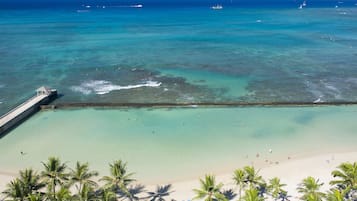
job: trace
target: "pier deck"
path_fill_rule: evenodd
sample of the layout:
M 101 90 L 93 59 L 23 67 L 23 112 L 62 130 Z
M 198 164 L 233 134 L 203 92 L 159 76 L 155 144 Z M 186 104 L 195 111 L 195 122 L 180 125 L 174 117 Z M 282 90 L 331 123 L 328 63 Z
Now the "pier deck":
M 52 90 L 44 87 L 42 87 L 37 90 L 37 94 L 29 99 L 23 103 L 5 114 L 0 117 L 0 137 L 19 124 L 24 120 L 30 116 L 35 113 L 40 109 L 40 105 L 45 104 L 46 104 L 51 101 L 56 97 L 57 97 L 57 92 L 56 90 Z
M 32 107 L 39 102 L 40 102 L 46 98 L 47 98 L 47 95 L 39 95 L 33 97 L 22 104 L 18 106 L 9 112 L 4 115 L 0 118 L 0 127 L 2 127 L 15 118 Z

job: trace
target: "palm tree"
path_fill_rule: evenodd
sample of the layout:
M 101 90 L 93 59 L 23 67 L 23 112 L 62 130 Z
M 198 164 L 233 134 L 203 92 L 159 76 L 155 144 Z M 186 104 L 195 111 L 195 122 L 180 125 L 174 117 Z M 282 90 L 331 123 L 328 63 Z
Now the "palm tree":
M 54 201 L 55 199 L 56 201 L 56 188 L 58 185 L 63 186 L 64 182 L 68 180 L 68 174 L 65 173 L 67 165 L 63 163 L 62 164 L 59 158 L 51 157 L 50 157 L 47 162 L 47 163 L 42 162 L 42 165 L 43 163 L 45 169 L 41 174 L 45 181 L 48 185 L 49 191 L 49 197 L 52 197 Z
M 264 181 L 262 177 L 257 173 L 260 171 L 256 171 L 254 167 L 250 166 L 245 166 L 243 169 L 245 173 L 246 182 L 250 187 L 254 187 L 258 188 L 260 185 L 264 183 Z
M 286 191 L 282 189 L 287 184 L 281 184 L 279 178 L 276 177 L 269 180 L 269 182 L 268 189 L 271 194 L 272 198 L 274 198 L 274 200 L 277 200 L 281 198 L 281 195 L 287 195 L 287 191 Z
M 5 196 L 6 200 L 20 201 L 24 201 L 26 196 L 24 193 L 23 185 L 21 181 L 20 180 L 16 178 L 16 179 L 12 181 L 6 185 L 6 188 L 4 192 L 2 192 Z M 6 199 L 9 198 L 11 199 Z
M 195 198 L 192 199 L 205 199 L 205 201 L 225 201 L 227 200 L 225 196 L 221 193 L 221 189 L 223 186 L 223 184 L 222 183 L 216 184 L 215 177 L 216 176 L 210 175 L 206 175 L 205 178 L 205 180 L 200 179 L 201 187 L 201 189 L 194 189 L 194 192 L 197 194 Z
M 23 192 L 26 197 L 32 194 L 37 193 L 38 193 L 38 191 L 44 187 L 45 187 L 45 184 L 40 181 L 40 175 L 36 174 L 38 173 L 36 172 L 31 169 L 25 169 L 24 171 L 20 171 L 19 173 L 20 177 L 19 179 L 21 182 L 23 186 Z
M 149 196 L 150 199 L 151 197 L 150 201 L 165 201 L 164 197 L 166 197 L 170 195 L 173 191 L 170 191 L 170 190 L 172 186 L 173 185 L 169 184 L 167 185 L 161 186 L 157 186 L 156 190 L 152 192 L 148 192 Z
M 73 197 L 73 200 L 80 201 L 93 201 L 97 199 L 97 196 L 95 191 L 92 185 L 85 183 L 84 183 L 81 190 L 77 195 L 76 193 Z
M 329 192 L 327 194 L 326 200 L 329 201 L 344 201 L 344 193 L 336 189 L 334 189 Z
M 70 174 L 70 180 L 72 184 L 74 184 L 77 190 L 78 195 L 81 195 L 82 193 L 83 187 L 86 186 L 86 190 L 88 190 L 90 186 L 95 187 L 97 186 L 97 183 L 95 181 L 91 180 L 92 177 L 97 176 L 98 176 L 98 172 L 94 171 L 89 171 L 89 164 L 87 163 L 82 164 L 79 162 L 77 162 L 74 170 L 71 170 Z
M 98 199 L 97 197 L 96 201 L 117 201 L 117 197 L 115 193 L 110 189 L 106 188 L 108 189 L 100 189 Z
M 44 199 L 41 193 L 38 193 L 34 194 L 28 195 L 27 199 L 29 200 L 27 201 L 43 201 Z
M 52 201 L 69 201 L 73 200 L 71 194 L 71 193 L 68 188 L 62 186 L 58 192 L 56 192 L 56 199 Z
M 348 162 L 347 163 L 343 163 L 340 165 L 338 167 L 339 170 L 335 170 L 332 172 L 332 176 L 335 178 L 339 178 L 338 180 L 334 180 L 329 183 L 332 185 L 338 185 L 344 188 L 348 188 L 349 187 L 353 188 L 357 188 L 357 162 L 353 163 L 353 164 Z
M 264 197 L 259 196 L 259 192 L 256 188 L 252 187 L 251 188 L 245 191 L 245 195 L 244 195 L 242 200 L 245 201 L 263 201 L 265 200 Z
M 242 190 L 244 190 L 246 186 L 246 178 L 245 171 L 244 171 L 241 169 L 236 169 L 233 174 L 233 178 L 235 185 L 237 185 L 239 189 L 239 200 L 241 200 Z
M 303 194 L 301 198 L 301 199 L 306 200 L 308 200 L 321 201 L 324 196 L 325 196 L 324 193 L 323 193 L 319 191 L 321 186 L 324 184 L 322 183 L 320 183 L 319 180 L 312 177 L 307 177 L 300 183 L 298 189 L 297 187 L 298 192 Z
M 116 161 L 114 161 L 114 163 L 110 165 L 110 172 L 111 176 L 105 176 L 99 181 L 103 181 L 106 182 L 105 187 L 106 188 L 112 189 L 114 192 L 118 193 L 118 191 L 124 192 L 123 193 L 131 200 L 132 196 L 128 189 L 128 185 L 135 180 L 130 177 L 134 174 L 132 173 L 127 173 L 127 164 L 120 160 Z

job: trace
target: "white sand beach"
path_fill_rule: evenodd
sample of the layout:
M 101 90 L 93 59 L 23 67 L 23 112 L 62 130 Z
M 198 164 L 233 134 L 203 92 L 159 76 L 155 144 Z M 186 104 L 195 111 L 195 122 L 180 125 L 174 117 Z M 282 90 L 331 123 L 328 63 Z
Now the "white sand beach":
M 279 177 L 283 183 L 287 184 L 286 189 L 292 197 L 291 200 L 297 200 L 297 196 L 296 187 L 305 177 L 310 176 L 317 178 L 324 183 L 323 190 L 329 190 L 327 185 L 332 178 L 331 173 L 337 166 L 343 162 L 353 162 L 357 161 L 357 152 L 348 152 L 346 153 L 327 153 L 325 154 L 287 160 L 278 164 L 274 163 L 264 167 L 256 167 L 265 180 L 275 177 Z M 170 197 L 176 200 L 191 200 L 194 196 L 192 189 L 199 188 L 199 176 L 197 179 L 188 181 L 173 183 L 173 192 Z M 234 189 L 235 187 L 232 181 L 232 173 L 226 173 L 228 174 L 218 175 L 216 177 L 217 182 L 221 182 L 224 183 L 224 189 Z M 5 189 L 6 183 L 10 182 L 15 176 L 0 171 L 0 190 L 2 191 Z M 157 186 L 147 186 L 147 190 L 154 190 Z
M 327 153 L 325 154 L 295 159 L 291 159 L 281 163 L 267 166 L 262 168 L 256 167 L 256 168 L 260 169 L 260 174 L 264 177 L 265 181 L 274 177 L 279 177 L 283 183 L 288 184 L 285 188 L 291 196 L 291 200 L 297 200 L 298 192 L 297 194 L 296 188 L 301 181 L 308 176 L 312 176 L 319 179 L 320 181 L 324 183 L 323 190 L 328 190 L 328 184 L 333 178 L 330 173 L 340 164 L 344 162 L 353 162 L 357 161 L 357 152 L 350 152 L 346 153 Z M 194 196 L 192 189 L 199 188 L 199 179 L 196 180 L 174 183 L 173 186 L 174 191 L 171 197 L 177 200 L 191 200 Z M 224 183 L 224 189 L 234 189 L 235 187 L 232 181 L 232 173 L 228 173 L 228 174 L 216 176 L 216 181 Z

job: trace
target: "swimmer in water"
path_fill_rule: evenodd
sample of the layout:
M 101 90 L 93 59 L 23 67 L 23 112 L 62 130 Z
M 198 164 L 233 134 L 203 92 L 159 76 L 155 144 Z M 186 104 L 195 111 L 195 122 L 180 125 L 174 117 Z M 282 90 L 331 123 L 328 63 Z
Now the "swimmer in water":
M 26 155 L 26 153 L 22 151 L 19 153 L 22 155 Z

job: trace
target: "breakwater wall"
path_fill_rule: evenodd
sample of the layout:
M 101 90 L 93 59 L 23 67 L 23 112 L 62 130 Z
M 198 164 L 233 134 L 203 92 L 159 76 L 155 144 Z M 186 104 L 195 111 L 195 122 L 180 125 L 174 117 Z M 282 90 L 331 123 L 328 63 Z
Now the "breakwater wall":
M 43 109 L 48 109 L 85 108 L 146 108 L 144 107 L 151 108 L 159 108 L 182 107 L 307 107 L 328 106 L 332 106 L 357 105 L 357 102 L 353 101 L 342 101 L 338 102 L 320 102 L 316 103 L 312 102 L 202 102 L 180 103 L 58 103 L 51 105 L 47 105 L 43 106 Z

